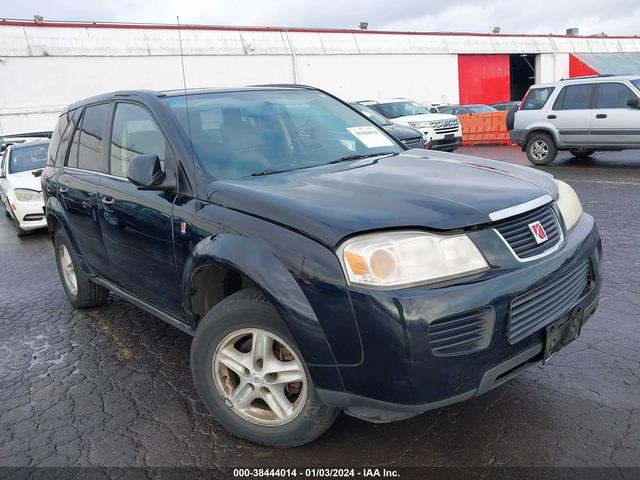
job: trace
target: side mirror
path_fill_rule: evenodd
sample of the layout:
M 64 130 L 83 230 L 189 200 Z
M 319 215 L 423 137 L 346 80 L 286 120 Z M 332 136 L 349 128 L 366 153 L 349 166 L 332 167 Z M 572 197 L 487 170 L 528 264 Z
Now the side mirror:
M 628 98 L 627 104 L 629 107 L 634 108 L 639 108 L 640 104 L 638 97 L 633 97 L 629 99 Z
M 162 163 L 156 154 L 143 154 L 135 157 L 129 163 L 127 174 L 128 179 L 141 190 L 157 190 L 162 191 L 175 189 L 176 185 L 174 174 L 162 170 Z

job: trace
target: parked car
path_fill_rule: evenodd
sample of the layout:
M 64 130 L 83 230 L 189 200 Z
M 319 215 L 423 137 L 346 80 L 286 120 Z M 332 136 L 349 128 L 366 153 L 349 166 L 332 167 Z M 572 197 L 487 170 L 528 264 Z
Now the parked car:
M 493 107 L 494 109 L 498 111 L 502 111 L 517 110 L 519 107 L 521 102 L 519 101 L 511 101 L 507 102 L 503 102 L 491 104 L 489 106 Z
M 640 149 L 640 76 L 619 76 L 601 75 L 562 80 L 557 82 L 533 85 L 526 95 L 520 108 L 507 119 L 511 140 L 522 146 L 530 162 L 536 165 L 548 165 L 556 158 L 558 151 L 569 151 L 576 157 L 587 157 L 600 150 Z
M 439 109 L 441 108 L 449 105 L 449 103 L 435 103 L 425 101 L 419 102 L 418 103 L 426 108 L 431 113 L 440 113 Z
M 40 175 L 47 162 L 47 151 L 50 140 L 38 140 L 28 143 L 14 144 L 7 147 L 0 162 L 0 200 L 6 216 L 12 219 L 16 227 L 18 237 L 22 236 L 33 230 L 47 227 L 44 212 L 44 202 L 41 192 Z
M 374 110 L 368 107 L 355 102 L 349 104 L 354 108 L 367 117 L 371 121 L 384 129 L 388 133 L 409 148 L 425 148 L 425 142 L 422 132 L 407 126 L 393 123 L 383 116 Z
M 8 133 L 0 134 L 0 153 L 4 152 L 6 148 L 10 145 L 15 144 L 19 144 L 28 142 L 39 139 L 47 139 L 51 138 L 52 132 L 50 131 L 35 131 L 31 132 L 26 132 Z
M 429 112 L 426 108 L 411 100 L 398 98 L 378 101 L 369 100 L 359 101 L 358 103 L 370 107 L 394 123 L 408 126 L 420 131 L 424 135 L 427 148 L 451 152 L 458 148 L 462 141 L 462 131 L 459 121 L 455 116 Z
M 480 395 L 514 377 L 527 366 L 548 359 L 577 335 L 598 304 L 601 279 L 601 242 L 593 218 L 583 211 L 574 189 L 544 172 L 496 161 L 407 148 L 361 114 L 328 93 L 308 87 L 282 86 L 165 92 L 131 91 L 106 94 L 74 103 L 60 116 L 49 150 L 50 161 L 42 176 L 48 224 L 62 285 L 71 304 L 77 308 L 99 307 L 112 291 L 193 337 L 190 361 L 194 382 L 205 405 L 221 425 L 248 441 L 283 447 L 308 443 L 327 429 L 340 411 L 373 422 L 395 421 Z
M 445 113 L 455 115 L 463 115 L 481 113 L 487 113 L 496 112 L 497 110 L 490 106 L 482 104 L 475 104 L 471 105 L 452 105 L 440 108 L 439 110 L 441 113 Z

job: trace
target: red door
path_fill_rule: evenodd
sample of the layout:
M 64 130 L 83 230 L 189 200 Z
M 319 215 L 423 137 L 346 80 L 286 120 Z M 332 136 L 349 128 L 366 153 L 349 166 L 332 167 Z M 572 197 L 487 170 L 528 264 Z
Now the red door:
M 460 104 L 485 104 L 501 102 L 510 100 L 510 58 L 508 54 L 491 54 L 487 55 L 458 55 L 459 79 L 459 90 Z

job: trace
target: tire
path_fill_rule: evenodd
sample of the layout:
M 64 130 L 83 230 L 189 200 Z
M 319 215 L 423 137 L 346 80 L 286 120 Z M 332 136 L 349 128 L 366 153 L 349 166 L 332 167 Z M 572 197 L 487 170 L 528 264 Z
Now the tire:
M 570 152 L 574 157 L 581 158 L 586 158 L 591 156 L 596 150 L 594 149 L 572 149 L 574 150 L 570 150 Z
M 74 250 L 68 237 L 62 228 L 58 228 L 54 234 L 54 247 L 56 262 L 62 285 L 69 301 L 74 308 L 80 309 L 97 307 L 105 303 L 110 292 L 105 288 L 92 282 L 83 271 Z M 68 274 L 74 275 L 75 279 L 75 287 L 74 289 L 65 273 L 65 268 Z M 63 247 L 67 255 L 66 257 L 62 257 Z
M 28 235 L 29 232 L 21 228 L 18 221 L 14 218 L 14 223 L 16 230 L 17 235 L 18 237 L 22 237 Z
M 506 115 L 505 120 L 507 131 L 509 131 L 513 130 L 515 122 L 515 114 L 518 109 L 517 107 L 513 107 L 508 110 Z
M 219 423 L 235 435 L 256 444 L 282 448 L 298 446 L 311 442 L 327 430 L 334 421 L 340 410 L 320 403 L 310 376 L 295 342 L 279 314 L 263 293 L 253 287 L 233 294 L 215 306 L 201 321 L 195 333 L 191 348 L 191 366 L 194 382 L 201 398 L 210 412 Z M 268 379 L 268 356 L 282 351 L 280 341 L 284 342 L 288 368 L 285 375 L 293 365 L 300 376 L 301 382 L 284 384 L 280 387 L 267 383 L 278 378 Z M 280 396 L 288 402 L 292 387 L 297 387 L 297 398 L 290 404 L 292 412 L 289 418 L 280 419 L 263 399 L 275 397 L 271 389 L 282 388 Z M 243 364 L 236 362 L 234 369 L 245 369 L 244 380 L 220 359 L 237 357 L 225 356 L 222 352 L 231 349 L 243 356 Z M 272 347 L 265 349 L 264 369 L 260 354 L 255 354 L 254 339 L 272 336 L 273 343 L 266 343 Z M 233 405 L 229 397 L 238 392 L 247 392 L 248 406 Z M 238 344 L 245 353 L 237 352 Z M 250 370 L 241 365 L 248 365 Z
M 543 133 L 532 134 L 528 140 L 526 146 L 526 154 L 529 161 L 535 165 L 548 165 L 552 163 L 557 156 L 558 150 L 553 139 L 550 135 Z

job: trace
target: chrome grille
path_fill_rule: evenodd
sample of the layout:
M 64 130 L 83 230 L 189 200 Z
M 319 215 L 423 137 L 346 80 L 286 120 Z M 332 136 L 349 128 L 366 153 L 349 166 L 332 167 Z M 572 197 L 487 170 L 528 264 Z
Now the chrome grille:
M 569 311 L 586 292 L 589 286 L 590 268 L 587 260 L 573 269 L 542 285 L 513 299 L 511 303 L 509 324 L 507 336 L 510 343 L 514 344 L 551 323 Z
M 494 322 L 494 311 L 490 306 L 480 309 L 447 318 L 434 321 L 429 327 L 429 343 L 434 356 L 454 356 L 478 351 L 487 347 L 490 343 Z
M 422 147 L 424 146 L 422 137 L 414 137 L 416 138 L 411 138 L 403 140 L 402 141 L 403 144 L 409 147 Z
M 555 213 L 550 205 L 544 206 L 522 214 L 499 221 L 494 224 L 494 229 L 498 232 L 518 258 L 525 259 L 537 256 L 554 247 L 563 240 L 561 228 Z M 539 245 L 536 241 L 534 236 L 529 227 L 530 224 L 539 220 L 544 229 L 548 239 Z

